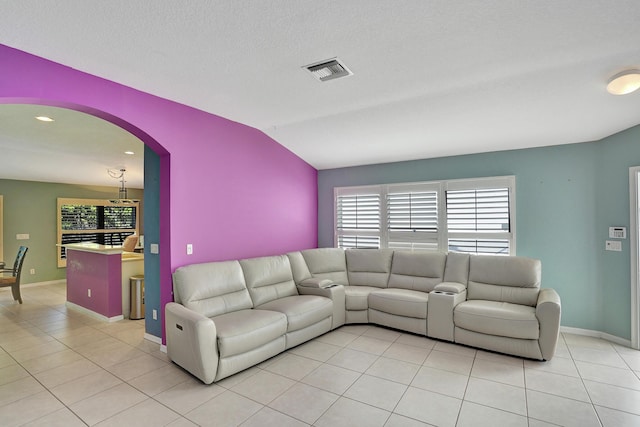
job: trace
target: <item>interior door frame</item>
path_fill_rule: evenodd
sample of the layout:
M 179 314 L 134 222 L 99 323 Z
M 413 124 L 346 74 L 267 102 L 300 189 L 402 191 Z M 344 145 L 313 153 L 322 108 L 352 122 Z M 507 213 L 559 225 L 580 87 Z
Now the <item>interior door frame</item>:
M 640 178 L 640 165 L 629 169 L 630 209 L 630 247 L 631 281 L 631 344 L 632 348 L 640 350 L 640 264 L 638 257 L 640 256 L 640 240 L 638 234 L 640 231 L 640 211 L 638 192 L 640 188 L 639 182 Z

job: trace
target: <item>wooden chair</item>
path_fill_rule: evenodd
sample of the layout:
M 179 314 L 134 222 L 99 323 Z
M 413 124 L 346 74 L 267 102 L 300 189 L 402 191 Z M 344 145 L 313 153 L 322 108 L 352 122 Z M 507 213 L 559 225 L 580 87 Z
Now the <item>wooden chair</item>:
M 0 273 L 11 273 L 11 276 L 0 276 L 0 287 L 11 287 L 13 298 L 21 304 L 22 304 L 22 300 L 20 292 L 20 281 L 24 258 L 28 250 L 28 248 L 24 246 L 20 246 L 14 264 L 13 269 L 4 269 L 0 270 Z
M 126 237 L 123 243 L 122 248 L 123 246 L 123 251 L 128 252 L 133 252 L 135 249 L 138 243 L 139 237 L 136 235 L 131 235 L 127 237 Z

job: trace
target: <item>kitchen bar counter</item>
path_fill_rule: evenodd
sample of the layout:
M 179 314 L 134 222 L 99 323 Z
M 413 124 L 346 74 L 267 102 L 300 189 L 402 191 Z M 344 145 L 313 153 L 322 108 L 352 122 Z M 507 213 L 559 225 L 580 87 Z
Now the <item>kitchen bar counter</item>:
M 101 318 L 110 321 L 120 320 L 129 315 L 129 276 L 143 274 L 144 270 L 144 255 L 139 253 L 123 252 L 121 246 L 102 245 L 94 243 L 76 243 L 62 245 L 66 248 L 67 260 L 67 299 L 68 303 L 97 314 Z

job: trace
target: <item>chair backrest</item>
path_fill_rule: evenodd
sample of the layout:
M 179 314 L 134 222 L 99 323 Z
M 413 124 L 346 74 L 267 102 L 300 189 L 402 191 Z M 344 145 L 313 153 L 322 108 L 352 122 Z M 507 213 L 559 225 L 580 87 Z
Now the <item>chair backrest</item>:
M 24 260 L 26 254 L 28 250 L 28 247 L 22 246 L 20 246 L 14 263 L 12 275 L 16 277 L 16 281 L 19 281 Z
M 133 252 L 138 243 L 139 236 L 135 235 L 130 235 L 124 239 L 122 246 L 123 251 L 129 252 Z

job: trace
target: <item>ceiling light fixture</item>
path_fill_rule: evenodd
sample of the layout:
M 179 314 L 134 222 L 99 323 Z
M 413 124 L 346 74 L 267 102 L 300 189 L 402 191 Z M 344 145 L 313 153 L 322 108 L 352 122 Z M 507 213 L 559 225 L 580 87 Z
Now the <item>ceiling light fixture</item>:
M 322 82 L 352 75 L 353 73 L 342 63 L 336 58 L 327 60 L 302 67 L 309 71 L 316 79 Z
M 52 122 L 55 120 L 47 116 L 38 116 L 34 118 L 36 119 L 43 122 Z
M 617 74 L 611 78 L 607 86 L 607 90 L 610 94 L 617 95 L 622 95 L 629 94 L 639 89 L 640 89 L 640 70 L 636 69 L 627 70 Z
M 130 155 L 134 155 L 135 153 L 132 151 L 125 151 L 124 154 Z

